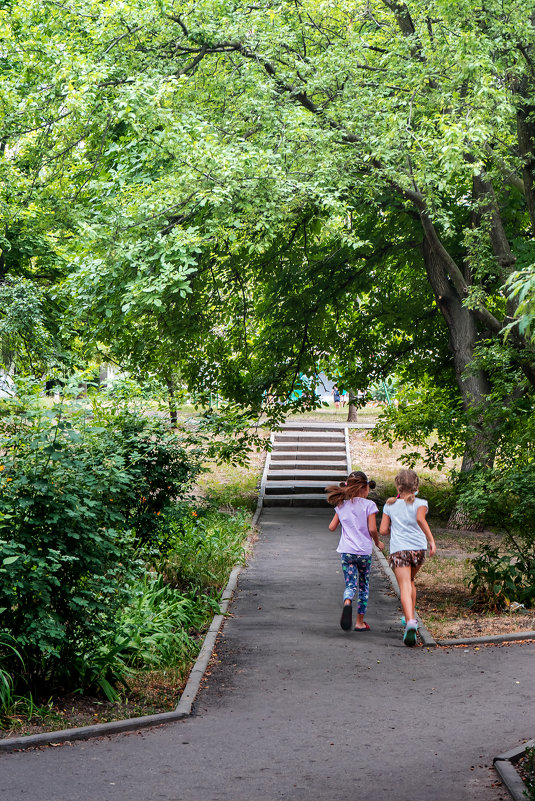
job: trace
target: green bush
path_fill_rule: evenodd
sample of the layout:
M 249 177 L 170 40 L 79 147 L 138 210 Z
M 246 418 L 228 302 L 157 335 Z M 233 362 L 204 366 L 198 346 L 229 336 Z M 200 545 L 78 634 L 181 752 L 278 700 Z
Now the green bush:
M 193 589 L 198 593 L 217 594 L 224 585 L 232 568 L 244 560 L 244 541 L 250 528 L 250 517 L 241 513 L 229 514 L 211 509 L 207 510 L 182 509 L 167 517 L 165 524 L 169 531 L 172 545 L 169 554 L 158 566 L 168 585 L 184 591 Z
M 0 628 L 12 637 L 13 645 L 22 655 L 25 667 L 23 675 L 26 686 L 37 694 L 58 684 L 71 686 L 87 679 L 90 674 L 82 668 L 103 631 L 114 631 L 116 612 L 128 605 L 133 581 L 140 568 L 134 549 L 139 542 L 148 542 L 158 527 L 159 514 L 190 484 L 198 469 L 196 460 L 183 449 L 179 437 L 168 430 L 164 421 L 137 414 L 124 405 L 102 406 L 95 400 L 90 408 L 60 405 L 44 410 L 34 397 L 28 399 L 23 412 L 0 418 L 0 447 L 3 455 L 0 467 Z M 5 669 L 10 670 L 10 652 L 0 649 Z
M 473 573 L 471 584 L 475 605 L 483 609 L 494 610 L 505 609 L 512 601 L 522 603 L 527 607 L 535 606 L 535 472 L 529 459 L 525 464 L 504 461 L 500 467 L 492 468 L 478 467 L 469 473 L 457 476 L 455 482 L 460 505 L 469 516 L 480 521 L 487 527 L 503 534 L 503 541 L 500 548 L 485 544 L 473 562 Z
M 524 559 L 508 554 L 501 553 L 499 547 L 494 547 L 487 543 L 481 547 L 479 555 L 472 560 L 473 574 L 469 582 L 473 596 L 472 603 L 475 607 L 488 611 L 500 611 L 509 607 L 512 602 L 518 602 L 529 608 L 535 604 L 535 560 L 531 559 L 527 564 Z
M 117 685 L 121 684 L 128 689 L 128 680 L 136 668 L 150 669 L 179 667 L 186 668 L 199 651 L 199 635 L 219 607 L 216 600 L 205 596 L 194 597 L 190 594 L 184 594 L 164 583 L 164 578 L 149 572 L 134 582 L 128 605 L 117 611 L 112 630 L 102 631 L 100 638 L 93 641 L 92 647 L 77 658 L 77 673 L 84 687 L 99 687 L 110 701 L 118 698 Z

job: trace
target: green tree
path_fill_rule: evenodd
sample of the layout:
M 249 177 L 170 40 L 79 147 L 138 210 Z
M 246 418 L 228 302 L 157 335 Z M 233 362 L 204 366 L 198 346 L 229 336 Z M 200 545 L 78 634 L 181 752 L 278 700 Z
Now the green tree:
M 7 116 L 3 138 L 9 170 L 32 164 L 21 206 L 28 210 L 38 197 L 39 229 L 50 235 L 52 210 L 57 231 L 52 250 L 68 266 L 71 278 L 61 287 L 71 302 L 76 329 L 89 341 L 107 342 L 120 361 L 142 372 L 150 365 L 170 382 L 177 366 L 201 398 L 214 391 L 256 409 L 271 388 L 284 401 L 302 373 L 313 372 L 325 364 L 356 390 L 398 368 L 415 380 L 425 375 L 456 385 L 465 411 L 480 408 L 493 388 L 491 378 L 474 359 L 475 350 L 500 342 L 508 364 L 516 367 L 520 392 L 531 392 L 535 379 L 532 346 L 515 324 L 518 301 L 502 288 L 512 274 L 532 265 L 535 209 L 532 168 L 535 130 L 532 123 L 534 28 L 531 3 L 492 0 L 479 10 L 466 0 L 340 2 L 336 0 L 286 0 L 246 6 L 230 0 L 147 2 L 131 7 L 100 3 L 62 5 L 15 4 L 4 19 Z M 473 425 L 464 467 L 494 458 L 480 426 Z

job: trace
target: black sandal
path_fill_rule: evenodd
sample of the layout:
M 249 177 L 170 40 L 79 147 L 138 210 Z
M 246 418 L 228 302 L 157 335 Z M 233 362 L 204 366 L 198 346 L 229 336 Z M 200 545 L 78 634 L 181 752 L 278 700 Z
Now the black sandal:
M 350 630 L 352 625 L 352 603 L 348 604 L 344 604 L 341 616 L 340 623 L 341 628 L 346 631 Z

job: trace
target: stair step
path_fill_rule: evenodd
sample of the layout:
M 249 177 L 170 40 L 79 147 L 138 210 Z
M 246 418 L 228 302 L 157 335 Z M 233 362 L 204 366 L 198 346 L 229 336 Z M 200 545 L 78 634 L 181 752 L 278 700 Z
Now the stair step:
M 289 481 L 267 480 L 265 486 L 265 493 L 271 495 L 296 494 L 302 494 L 321 493 L 329 483 L 333 481 L 301 480 L 287 480 Z
M 274 441 L 272 452 L 279 452 L 306 453 L 310 452 L 314 453 L 323 452 L 334 452 L 345 453 L 345 442 L 337 443 L 326 443 L 316 442 L 314 443 L 280 442 Z
M 336 472 L 342 474 L 345 478 L 346 472 L 346 467 L 345 458 L 343 461 L 325 460 L 310 461 L 308 460 L 289 460 L 276 461 L 272 459 L 269 464 L 269 471 L 273 470 L 276 471 L 281 470 L 288 471 L 292 470 L 297 471 L 303 470 L 310 471 L 319 471 L 323 470 L 327 473 Z
M 316 462 L 327 462 L 346 463 L 346 453 L 344 449 L 336 452 L 329 451 L 309 452 L 302 452 L 282 451 L 278 450 L 271 452 L 271 459 L 278 462 L 285 461 L 293 461 L 306 463 L 310 465 Z
M 300 432 L 291 431 L 283 432 L 276 432 L 275 437 L 275 442 L 330 442 L 345 443 L 345 436 L 341 431 L 340 433 L 336 432 L 327 433 L 321 432 Z
M 326 499 L 324 495 L 295 495 L 269 496 L 265 496 L 263 502 L 263 506 L 268 507 L 319 507 L 324 508 L 328 506 Z
M 297 483 L 310 482 L 314 484 L 321 484 L 324 486 L 335 483 L 338 484 L 346 478 L 346 472 L 335 472 L 323 473 L 312 471 L 291 471 L 287 472 L 277 471 L 272 473 L 268 473 L 267 480 L 267 484 L 279 483 Z

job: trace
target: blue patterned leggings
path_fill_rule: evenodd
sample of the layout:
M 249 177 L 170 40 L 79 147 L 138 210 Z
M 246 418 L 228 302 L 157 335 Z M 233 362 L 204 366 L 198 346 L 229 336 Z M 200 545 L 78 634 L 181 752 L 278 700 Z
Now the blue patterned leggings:
M 358 584 L 358 601 L 357 614 L 365 614 L 367 607 L 369 595 L 369 581 L 372 559 L 371 555 L 359 555 L 347 553 L 341 553 L 341 561 L 345 582 L 344 600 L 353 598 L 356 593 Z

